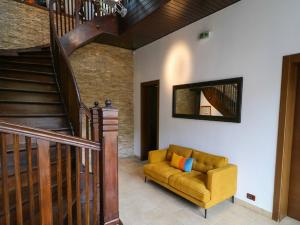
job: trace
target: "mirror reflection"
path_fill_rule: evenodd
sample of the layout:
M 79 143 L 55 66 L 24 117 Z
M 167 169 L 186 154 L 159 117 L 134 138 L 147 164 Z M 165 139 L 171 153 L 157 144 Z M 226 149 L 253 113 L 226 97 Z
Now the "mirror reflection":
M 240 99 L 239 95 L 241 91 L 241 80 L 237 80 L 231 79 L 230 82 L 226 82 L 223 84 L 219 81 L 214 84 L 214 82 L 199 83 L 195 84 L 184 85 L 174 86 L 173 107 L 173 116 L 177 117 L 192 118 L 197 118 L 198 115 L 201 120 L 201 116 L 206 117 L 219 117 L 218 121 L 223 119 L 221 118 L 229 118 L 228 121 L 233 120 L 239 120 L 240 106 Z M 213 83 L 210 85 L 206 84 L 208 83 Z

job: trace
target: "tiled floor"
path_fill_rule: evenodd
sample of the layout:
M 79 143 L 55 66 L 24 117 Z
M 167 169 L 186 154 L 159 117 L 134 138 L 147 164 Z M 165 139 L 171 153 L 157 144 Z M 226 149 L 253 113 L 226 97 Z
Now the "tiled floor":
M 120 193 L 120 216 L 124 224 L 125 225 L 272 225 L 279 224 L 273 221 L 246 208 L 228 201 L 220 204 L 214 207 L 208 211 L 208 219 L 203 219 L 203 211 L 196 206 L 157 185 L 152 182 L 144 183 L 143 168 L 143 164 L 138 160 L 134 158 L 120 159 L 119 171 Z M 288 218 L 280 223 L 280 225 L 300 225 L 300 222 Z

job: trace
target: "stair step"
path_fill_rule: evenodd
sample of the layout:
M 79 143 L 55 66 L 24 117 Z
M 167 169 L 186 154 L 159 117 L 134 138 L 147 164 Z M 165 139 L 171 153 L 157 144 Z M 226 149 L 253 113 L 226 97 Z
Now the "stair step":
M 74 134 L 72 132 L 71 128 L 66 128 L 64 129 L 58 129 L 52 130 L 52 131 L 62 134 L 66 135 L 70 135 L 73 136 Z
M 35 90 L 23 89 L 7 88 L 0 88 L 1 91 L 12 91 L 17 92 L 32 93 L 37 93 L 52 94 L 58 94 L 58 91 L 51 91 Z
M 51 54 L 50 50 L 46 50 L 42 51 L 38 51 L 22 52 L 17 53 L 22 56 L 26 55 L 27 56 L 51 56 Z
M 17 72 L 21 72 L 29 74 L 37 74 L 42 75 L 52 76 L 56 75 L 52 72 L 48 72 L 40 71 L 33 70 L 27 69 L 29 70 L 24 69 L 12 68 L 6 68 L 2 67 L 4 68 L 0 68 L 0 72 L 3 73 L 3 72 L 5 73 L 6 71 Z
M 53 68 L 52 65 L 48 66 L 47 64 L 47 66 L 35 64 L 22 63 L 22 62 L 17 63 L 9 61 L 7 62 L 2 62 L 4 61 L 0 62 L 0 68 L 9 69 L 13 69 L 17 68 L 21 70 L 32 71 L 45 72 L 50 73 L 48 72 L 53 72 Z
M 34 62 L 39 63 L 52 64 L 52 58 L 49 56 L 35 56 L 17 55 L 0 55 L 0 60 L 10 61 L 27 62 Z
M 1 68 L 0 71 L 0 77 L 4 77 L 11 78 L 27 80 L 31 80 L 43 82 L 55 82 L 55 77 L 54 75 L 50 76 L 47 74 L 48 75 L 41 74 L 37 74 L 33 73 L 33 74 L 29 72 L 11 71 L 1 71 Z
M 28 101 L 28 100 L 36 102 L 59 102 L 61 101 L 60 96 L 58 92 L 53 93 L 45 92 L 33 92 L 23 91 L 11 89 L 0 89 L 0 100 L 13 101 L 19 101 L 17 102 L 24 101 Z
M 47 63 L 36 62 L 35 60 L 33 61 L 19 61 L 18 58 L 13 60 L 12 59 L 2 58 L 0 56 L 0 65 L 12 64 L 17 65 L 21 65 L 36 66 L 40 66 L 53 68 L 52 64 L 51 62 Z
M 54 85 L 52 84 L 56 85 L 57 84 L 53 81 L 40 81 L 25 79 L 16 78 L 12 78 L 2 77 L 0 75 L 0 80 L 13 81 L 28 83 L 46 84 Z
M 1 79 L 0 85 L 0 89 L 15 89 L 29 91 L 35 91 L 42 92 L 46 91 L 57 92 L 57 88 L 56 84 L 52 83 L 53 84 L 38 83 L 26 82 L 15 80 L 5 79 Z
M 41 104 L 38 102 L 28 103 L 15 101 L 17 102 L 6 102 L 0 101 L 0 109 L 1 113 L 6 114 L 21 114 L 19 113 L 28 114 L 58 114 L 65 113 L 64 110 L 62 103 L 58 102 L 59 103 L 52 103 L 52 102 Z
M 7 104 L 31 104 L 46 105 L 60 105 L 63 103 L 61 102 L 45 102 L 29 101 L 14 101 L 0 100 L 0 104 L 4 103 Z
M 46 117 L 65 117 L 68 115 L 64 114 L 24 114 L 26 115 L 22 114 L 6 114 L 0 113 L 0 118 L 5 117 L 14 117 L 19 118 L 17 117 L 27 118 L 31 118 Z
M 51 130 L 57 130 L 61 131 L 61 129 L 66 130 L 64 129 L 69 129 L 68 126 L 67 120 L 65 116 L 57 117 L 4 117 L 0 116 L 0 120 L 5 121 L 11 123 L 27 126 L 44 129 Z

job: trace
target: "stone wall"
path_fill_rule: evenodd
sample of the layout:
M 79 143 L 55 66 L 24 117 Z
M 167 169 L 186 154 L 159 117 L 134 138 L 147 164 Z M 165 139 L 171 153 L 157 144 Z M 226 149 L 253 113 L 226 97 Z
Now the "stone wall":
M 12 0 L 0 0 L 0 49 L 5 49 L 26 48 L 43 45 L 45 44 L 49 44 L 49 24 L 48 11 L 44 10 L 24 4 L 16 2 Z
M 106 98 L 111 99 L 114 107 L 116 107 L 119 111 L 119 156 L 122 157 L 133 155 L 133 55 L 132 51 L 124 49 L 95 43 L 91 43 L 75 51 L 70 57 L 72 65 L 80 91 L 82 101 L 89 107 L 93 106 L 94 101 L 98 100 L 102 106 Z
M 176 92 L 176 113 L 179 114 L 193 115 L 195 112 L 196 94 L 196 92 L 192 91 L 189 89 L 178 89 Z

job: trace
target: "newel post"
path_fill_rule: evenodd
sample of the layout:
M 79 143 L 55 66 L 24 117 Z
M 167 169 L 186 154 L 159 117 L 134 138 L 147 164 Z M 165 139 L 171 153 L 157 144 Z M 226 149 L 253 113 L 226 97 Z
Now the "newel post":
M 101 225 L 120 225 L 119 212 L 119 207 L 118 184 L 118 109 L 113 108 L 110 100 L 106 100 L 105 107 L 100 109 L 100 137 L 102 149 L 101 153 L 100 174 L 100 193 L 101 198 L 100 205 L 100 219 Z

